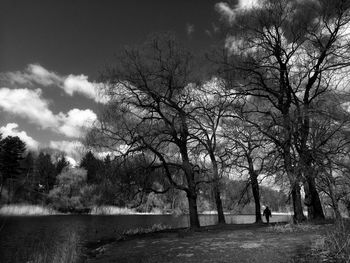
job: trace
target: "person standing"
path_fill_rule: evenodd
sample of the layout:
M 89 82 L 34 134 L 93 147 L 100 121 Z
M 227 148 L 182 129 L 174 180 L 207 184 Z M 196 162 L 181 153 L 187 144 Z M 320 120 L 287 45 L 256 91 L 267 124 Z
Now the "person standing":
M 267 205 L 265 209 L 263 212 L 263 216 L 265 216 L 267 222 L 269 225 L 269 218 L 272 216 L 271 211 Z

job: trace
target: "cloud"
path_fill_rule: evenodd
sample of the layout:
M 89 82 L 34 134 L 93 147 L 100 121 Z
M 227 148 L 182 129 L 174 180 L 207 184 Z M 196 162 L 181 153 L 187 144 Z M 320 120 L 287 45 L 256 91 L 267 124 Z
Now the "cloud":
M 18 128 L 18 124 L 16 123 L 9 123 L 5 126 L 0 127 L 0 134 L 1 132 L 3 137 L 12 136 L 18 136 L 22 141 L 26 143 L 27 148 L 31 149 L 32 150 L 37 150 L 40 143 L 28 135 L 25 131 L 20 131 L 16 128 Z
M 72 167 L 76 167 L 77 165 L 77 161 L 71 157 L 70 156 L 66 156 L 66 160 L 69 162 Z
M 83 95 L 98 102 L 103 103 L 107 103 L 108 100 L 107 97 L 102 94 L 103 90 L 102 91 L 103 84 L 101 83 L 93 83 L 88 81 L 88 77 L 84 75 L 68 75 L 65 80 L 62 87 L 68 95 L 73 96 L 75 92 Z
M 48 102 L 42 97 L 42 93 L 40 89 L 33 90 L 27 89 L 18 89 L 0 88 L 0 109 L 28 120 L 29 122 L 37 125 L 44 129 L 49 129 L 53 131 L 64 135 L 68 137 L 77 138 L 84 135 L 84 131 L 88 129 L 97 118 L 96 114 L 92 110 L 88 109 L 83 110 L 77 109 L 72 109 L 66 113 L 62 113 L 54 114 L 49 108 Z
M 60 133 L 65 135 L 68 137 L 80 137 L 84 135 L 84 131 L 91 127 L 95 120 L 97 120 L 97 116 L 96 115 L 92 110 L 88 109 L 84 110 L 76 109 L 72 109 L 66 114 L 61 113 L 58 115 L 58 119 L 60 119 L 61 125 L 58 129 L 59 129 Z
M 37 124 L 43 128 L 53 127 L 57 127 L 59 124 L 58 120 L 49 108 L 48 102 L 41 97 L 42 93 L 41 89 L 32 90 L 28 89 L 18 89 L 0 88 L 0 107 L 5 111 L 22 117 L 23 118 L 27 119 L 32 123 Z
M 29 64 L 24 71 L 6 72 L 0 73 L 0 82 L 15 85 L 23 85 L 32 86 L 38 84 L 45 87 L 50 86 L 56 86 L 64 90 L 66 94 L 72 96 L 76 94 L 82 95 L 90 99 L 94 100 L 98 103 L 107 103 L 107 96 L 101 95 L 103 94 L 102 90 L 103 84 L 101 83 L 92 82 L 88 81 L 88 76 L 84 75 L 75 75 L 71 74 L 67 76 L 60 75 L 52 71 L 50 71 L 38 64 Z
M 238 0 L 238 4 L 233 7 L 232 7 L 226 2 L 220 2 L 216 4 L 215 5 L 215 10 L 225 19 L 232 23 L 235 20 L 237 13 L 254 8 L 260 7 L 260 1 L 258 0 Z
M 187 23 L 186 26 L 186 31 L 188 36 L 190 36 L 194 33 L 195 29 L 195 26 L 193 24 Z
M 0 81 L 7 83 L 14 84 L 33 85 L 33 83 L 39 84 L 45 86 L 57 84 L 61 82 L 61 77 L 54 72 L 50 72 L 41 66 L 37 64 L 29 64 L 24 71 L 20 71 L 0 73 Z
M 74 162 L 77 163 L 77 160 L 80 160 L 85 150 L 85 148 L 83 144 L 79 141 L 71 141 L 64 140 L 60 141 L 50 141 L 49 147 L 66 153 L 67 155 L 67 159 L 70 159 L 70 162 L 73 164 Z M 72 158 L 74 161 L 71 160 Z
M 228 19 L 232 19 L 230 18 L 234 17 L 235 13 L 234 9 L 231 8 L 228 3 L 222 2 L 220 2 L 215 5 L 215 7 L 216 11 L 223 17 Z

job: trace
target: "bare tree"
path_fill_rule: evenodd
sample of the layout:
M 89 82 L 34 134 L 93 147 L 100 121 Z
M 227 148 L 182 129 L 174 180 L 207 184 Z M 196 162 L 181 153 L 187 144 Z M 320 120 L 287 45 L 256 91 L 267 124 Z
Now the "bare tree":
M 267 0 L 261 2 L 260 6 L 235 14 L 234 20 L 230 20 L 231 31 L 225 42 L 231 56 L 223 60 L 223 71 L 226 75 L 234 73 L 236 80 L 240 82 L 241 90 L 244 94 L 260 99 L 262 103 L 256 108 L 255 113 L 260 119 L 264 119 L 267 124 L 253 122 L 261 131 L 272 140 L 281 151 L 284 162 L 284 168 L 291 184 L 295 219 L 300 222 L 304 217 L 301 203 L 300 188 L 301 176 L 305 177 L 311 197 L 312 218 L 323 218 L 324 216 L 315 183 L 315 174 L 312 169 L 311 152 L 309 147 L 310 127 L 310 119 L 313 113 L 312 108 L 316 99 L 328 90 L 335 88 L 334 83 L 349 65 L 349 46 L 347 38 L 347 29 L 349 25 L 349 1 L 342 0 L 328 1 L 321 1 Z M 298 159 L 297 167 L 293 165 L 293 148 L 297 151 Z M 239 72 L 239 79 L 237 79 L 237 72 Z
M 108 68 L 103 77 L 106 84 L 106 91 L 111 99 L 109 104 L 99 118 L 98 126 L 89 135 L 93 138 L 101 138 L 98 140 L 94 139 L 94 143 L 127 154 L 144 152 L 153 158 L 152 165 L 153 169 L 162 169 L 168 184 L 178 189 L 185 191 L 188 199 L 190 218 L 190 227 L 195 228 L 199 227 L 199 222 L 197 208 L 197 187 L 200 182 L 200 169 L 193 161 L 189 147 L 190 147 L 189 113 L 191 101 L 188 91 L 191 87 L 193 68 L 193 57 L 176 42 L 171 35 L 154 35 L 142 46 L 134 48 L 127 48 L 118 58 L 117 64 Z M 152 189 L 156 192 L 162 193 L 169 189 Z
M 190 136 L 194 139 L 194 141 L 200 143 L 197 147 L 204 158 L 209 157 L 210 161 L 213 180 L 213 189 L 218 215 L 218 223 L 225 223 L 225 219 L 223 209 L 220 193 L 220 175 L 223 172 L 228 155 L 227 154 L 225 145 L 228 141 L 224 136 L 222 124 L 223 120 L 226 116 L 234 111 L 237 96 L 233 95 L 230 90 L 227 90 L 223 81 L 217 78 L 214 78 L 197 87 L 197 89 L 193 90 L 192 89 L 193 105 L 191 116 L 190 128 L 191 132 Z

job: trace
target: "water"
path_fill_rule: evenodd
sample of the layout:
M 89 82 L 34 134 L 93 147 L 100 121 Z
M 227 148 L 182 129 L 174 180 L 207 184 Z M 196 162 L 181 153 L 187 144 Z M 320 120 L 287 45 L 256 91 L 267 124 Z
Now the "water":
M 53 255 L 58 258 L 68 254 L 67 247 L 73 250 L 80 251 L 87 242 L 94 242 L 98 240 L 111 238 L 124 231 L 141 227 L 146 228 L 150 227 L 156 224 L 160 224 L 175 228 L 187 227 L 189 223 L 189 218 L 185 215 L 180 216 L 164 215 L 118 215 L 114 216 L 70 215 L 56 215 L 52 216 L 18 216 L 0 217 L 0 262 L 27 262 L 33 259 L 37 260 L 33 262 L 54 262 L 54 258 L 44 258 L 48 255 Z M 226 222 L 232 224 L 253 223 L 255 219 L 255 215 L 226 215 Z M 217 224 L 217 215 L 200 215 L 200 222 L 202 226 Z M 271 218 L 271 222 L 277 222 L 288 221 L 289 215 L 275 215 Z M 82 255 L 74 255 L 71 257 L 79 257 Z

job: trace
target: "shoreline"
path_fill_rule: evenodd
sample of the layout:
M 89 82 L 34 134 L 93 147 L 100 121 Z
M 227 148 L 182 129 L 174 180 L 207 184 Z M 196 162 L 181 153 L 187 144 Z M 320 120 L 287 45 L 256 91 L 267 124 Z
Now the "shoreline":
M 95 207 L 82 209 L 83 212 L 79 212 L 79 210 L 76 212 L 60 212 L 48 206 L 25 204 L 11 204 L 9 205 L 4 205 L 0 207 L 0 216 L 44 216 L 67 215 L 78 215 L 105 216 L 130 215 L 162 215 L 183 216 L 188 216 L 188 213 L 174 213 L 166 212 L 162 213 L 156 212 L 137 212 L 127 208 L 114 207 L 110 206 L 106 207 Z M 225 215 L 234 216 L 253 216 L 256 214 L 250 213 L 242 214 L 238 214 L 234 212 L 224 212 Z M 291 216 L 294 215 L 290 212 L 273 212 L 272 215 L 279 216 Z M 200 215 L 206 215 L 208 216 L 213 215 L 214 217 L 218 213 L 214 211 L 204 211 L 197 214 Z M 85 212 L 85 211 L 89 210 L 89 212 Z
M 72 208 L 72 212 L 61 212 L 54 209 L 49 206 L 38 205 L 26 204 L 11 204 L 9 205 L 4 205 L 0 207 L 0 216 L 44 216 L 67 215 L 89 215 L 93 216 L 98 215 L 172 215 L 172 213 L 163 213 L 141 212 L 136 212 L 131 210 L 127 208 L 114 207 L 112 208 L 117 211 L 111 212 L 103 207 L 96 207 L 80 209 L 76 209 L 75 212 Z

